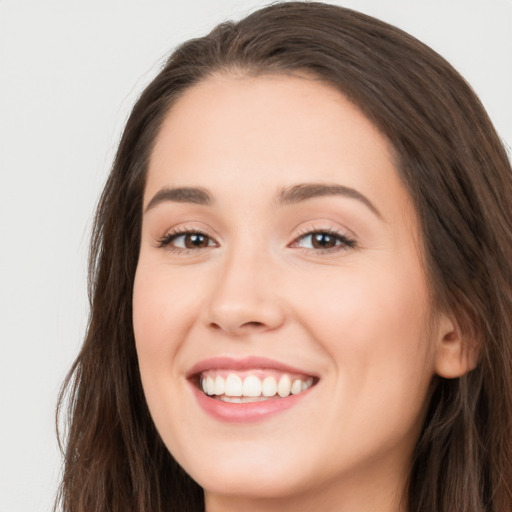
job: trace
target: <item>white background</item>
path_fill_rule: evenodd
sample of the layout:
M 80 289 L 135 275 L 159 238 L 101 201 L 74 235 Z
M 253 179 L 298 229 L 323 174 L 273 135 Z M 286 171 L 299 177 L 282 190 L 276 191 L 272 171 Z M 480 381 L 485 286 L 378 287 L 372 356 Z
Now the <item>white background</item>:
M 49 512 L 58 481 L 60 462 L 54 431 L 54 411 L 58 389 L 80 345 L 87 319 L 86 277 L 86 253 L 93 209 L 110 165 L 123 124 L 137 95 L 154 75 L 166 54 L 180 41 L 207 33 L 217 22 L 238 17 L 268 2 L 253 0 L 0 0 L 0 319 L 0 512 Z M 512 0 L 348 0 L 335 2 L 379 17 L 412 33 L 441 53 L 467 78 L 481 98 L 504 141 L 512 145 Z

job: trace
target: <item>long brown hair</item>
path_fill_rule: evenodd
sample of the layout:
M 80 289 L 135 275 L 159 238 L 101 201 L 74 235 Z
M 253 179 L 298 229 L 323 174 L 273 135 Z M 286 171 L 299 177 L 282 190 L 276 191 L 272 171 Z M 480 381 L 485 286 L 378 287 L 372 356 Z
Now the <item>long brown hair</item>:
M 59 404 L 68 403 L 64 476 L 57 503 L 69 512 L 140 512 L 199 511 L 204 507 L 202 489 L 179 467 L 158 436 L 146 406 L 140 380 L 132 326 L 132 292 L 140 240 L 142 202 L 148 158 L 163 118 L 182 92 L 212 74 L 233 71 L 251 74 L 305 72 L 338 89 L 361 109 L 389 140 L 397 154 L 397 169 L 417 208 L 424 240 L 425 264 L 435 306 L 455 313 L 462 337 L 477 346 L 481 356 L 477 368 L 459 379 L 436 378 L 427 415 L 412 463 L 406 509 L 417 512 L 502 512 L 512 509 L 512 174 L 507 155 L 484 110 L 469 86 L 441 56 L 401 30 L 362 14 L 339 7 L 313 2 L 278 3 L 257 11 L 238 22 L 222 23 L 207 36 L 186 42 L 176 50 L 134 106 L 98 206 L 91 246 L 89 286 L 91 313 L 85 342 L 64 384 Z

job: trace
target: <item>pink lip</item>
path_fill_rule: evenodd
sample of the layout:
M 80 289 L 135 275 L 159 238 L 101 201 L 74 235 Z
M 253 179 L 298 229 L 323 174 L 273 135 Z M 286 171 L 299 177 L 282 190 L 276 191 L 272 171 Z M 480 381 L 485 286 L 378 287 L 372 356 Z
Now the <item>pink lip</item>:
M 271 359 L 260 357 L 248 357 L 241 359 L 236 359 L 228 357 L 216 357 L 201 361 L 192 367 L 187 373 L 187 379 L 204 371 L 212 369 L 225 369 L 239 371 L 254 369 L 271 369 L 294 374 L 301 374 L 316 377 L 308 372 Z
M 297 395 L 291 395 L 285 398 L 277 398 L 259 402 L 241 403 L 232 403 L 224 402 L 206 395 L 191 383 L 192 388 L 195 398 L 203 410 L 208 414 L 216 419 L 224 422 L 239 423 L 248 423 L 266 419 L 295 405 L 303 399 L 314 387 L 307 390 Z
M 207 414 L 220 421 L 231 423 L 249 423 L 264 420 L 290 408 L 297 404 L 307 396 L 315 386 L 296 395 L 291 395 L 284 398 L 275 398 L 260 402 L 230 403 L 213 398 L 203 393 L 198 387 L 194 378 L 204 371 L 212 369 L 228 369 L 241 371 L 252 369 L 271 369 L 294 374 L 314 376 L 302 370 L 267 358 L 249 357 L 242 359 L 235 359 L 227 357 L 218 357 L 201 361 L 191 368 L 187 375 L 192 391 L 199 405 Z

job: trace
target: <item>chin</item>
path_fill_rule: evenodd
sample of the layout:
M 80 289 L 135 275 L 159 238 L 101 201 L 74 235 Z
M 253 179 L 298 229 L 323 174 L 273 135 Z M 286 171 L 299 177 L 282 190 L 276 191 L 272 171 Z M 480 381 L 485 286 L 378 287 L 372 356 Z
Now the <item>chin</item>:
M 227 495 L 250 498 L 277 498 L 290 496 L 304 489 L 312 480 L 312 475 L 308 475 L 304 464 L 292 457 L 285 458 L 274 450 L 259 449 L 256 453 L 246 453 L 241 458 L 241 452 L 234 447 L 232 456 L 225 456 L 221 459 L 209 457 L 183 466 L 190 476 L 207 492 L 218 495 Z
M 251 499 L 270 499 L 285 498 L 297 493 L 299 489 L 303 490 L 303 485 L 300 481 L 290 474 L 290 471 L 281 471 L 268 462 L 265 469 L 261 469 L 257 472 L 251 470 L 247 470 L 235 472 L 231 469 L 221 470 L 214 475 L 208 475 L 203 472 L 197 475 L 196 481 L 207 493 Z

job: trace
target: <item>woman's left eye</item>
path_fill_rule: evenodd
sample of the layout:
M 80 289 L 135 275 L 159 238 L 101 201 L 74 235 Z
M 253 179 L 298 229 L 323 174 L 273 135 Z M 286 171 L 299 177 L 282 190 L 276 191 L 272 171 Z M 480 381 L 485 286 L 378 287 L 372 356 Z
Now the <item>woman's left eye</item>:
M 306 249 L 325 251 L 351 248 L 355 247 L 356 243 L 355 241 L 342 234 L 329 231 L 313 231 L 300 236 L 293 242 L 292 247 L 298 247 Z

